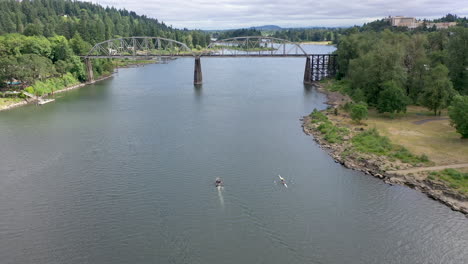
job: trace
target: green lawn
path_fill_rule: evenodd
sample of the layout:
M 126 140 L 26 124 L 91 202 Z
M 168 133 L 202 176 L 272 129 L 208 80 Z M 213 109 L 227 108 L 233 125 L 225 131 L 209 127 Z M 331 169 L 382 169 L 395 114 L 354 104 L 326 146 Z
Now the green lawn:
M 2 109 L 8 107 L 8 106 L 22 101 L 24 99 L 18 98 L 0 98 L 0 109 Z

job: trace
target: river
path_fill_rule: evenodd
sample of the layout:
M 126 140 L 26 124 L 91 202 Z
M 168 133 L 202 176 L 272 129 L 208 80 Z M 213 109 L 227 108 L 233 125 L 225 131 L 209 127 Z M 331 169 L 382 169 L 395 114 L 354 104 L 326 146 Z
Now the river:
M 468 263 L 468 222 L 466 217 L 414 190 L 401 186 L 390 186 L 375 178 L 344 168 L 336 163 L 307 136 L 302 132 L 300 118 L 316 108 L 324 108 L 325 97 L 313 89 L 302 85 L 305 58 L 202 58 L 204 85 L 200 88 L 193 88 L 193 59 L 185 58 L 162 64 L 119 70 L 114 77 L 83 88 L 58 95 L 55 102 L 40 106 L 31 105 L 0 113 L 0 259 L 2 264 L 105 263 L 347 263 Z M 223 177 L 225 189 L 218 191 L 213 185 L 215 177 Z M 286 178 L 289 189 L 277 184 L 278 174 Z

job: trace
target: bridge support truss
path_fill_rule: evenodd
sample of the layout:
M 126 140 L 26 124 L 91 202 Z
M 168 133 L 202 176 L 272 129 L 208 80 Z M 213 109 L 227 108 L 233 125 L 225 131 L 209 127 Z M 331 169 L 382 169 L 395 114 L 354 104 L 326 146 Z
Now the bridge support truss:
M 94 81 L 94 76 L 93 72 L 92 63 L 90 58 L 85 58 L 85 62 L 87 73 L 87 81 L 90 82 Z
M 337 69 L 337 54 L 321 54 L 319 55 L 309 55 L 306 60 L 306 65 L 304 75 L 304 83 L 309 84 L 315 81 L 319 81 L 326 78 L 335 76 Z
M 198 85 L 202 84 L 203 80 L 202 76 L 201 61 L 199 56 L 196 56 L 195 59 L 194 76 L 194 85 Z

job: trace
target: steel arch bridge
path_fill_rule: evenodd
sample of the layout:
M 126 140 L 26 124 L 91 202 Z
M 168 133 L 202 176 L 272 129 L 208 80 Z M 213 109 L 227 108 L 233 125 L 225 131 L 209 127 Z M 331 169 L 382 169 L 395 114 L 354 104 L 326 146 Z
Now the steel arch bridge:
M 211 43 L 208 48 L 200 51 L 195 51 L 191 49 L 185 44 L 175 40 L 159 37 L 131 37 L 111 39 L 97 44 L 84 56 L 88 74 L 88 80 L 93 81 L 93 73 L 91 59 L 102 58 L 118 58 L 122 59 L 129 58 L 135 59 L 140 58 L 148 59 L 155 58 L 195 57 L 194 84 L 202 84 L 202 79 L 201 64 L 200 57 L 306 57 L 306 65 L 304 75 L 304 83 L 310 83 L 335 74 L 336 72 L 336 55 L 330 54 L 308 54 L 300 44 L 282 39 L 272 37 L 256 36 L 245 36 L 218 40 Z
M 191 49 L 184 43 L 170 39 L 158 37 L 130 37 L 126 38 L 118 38 L 109 40 L 96 44 L 88 53 L 85 57 L 92 58 L 124 58 L 164 56 L 170 57 L 184 55 L 195 56 Z
M 272 37 L 254 36 L 248 36 L 244 37 L 237 37 L 214 41 L 208 47 L 209 52 L 204 56 L 254 56 L 273 57 L 277 56 L 282 57 L 304 57 L 308 55 L 306 51 L 302 48 L 300 44 L 282 39 Z

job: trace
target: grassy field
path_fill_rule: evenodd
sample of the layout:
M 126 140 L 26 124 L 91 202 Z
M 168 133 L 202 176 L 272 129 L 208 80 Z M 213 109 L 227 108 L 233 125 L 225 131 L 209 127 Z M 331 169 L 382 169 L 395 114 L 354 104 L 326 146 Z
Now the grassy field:
M 322 45 L 332 45 L 332 41 L 305 41 L 303 42 L 299 42 L 302 44 L 307 44 Z
M 451 125 L 446 112 L 442 112 L 442 116 L 438 117 L 433 116 L 431 112 L 424 108 L 415 106 L 409 106 L 406 114 L 401 114 L 391 118 L 388 116 L 379 114 L 373 110 L 369 110 L 369 118 L 363 121 L 365 129 L 375 127 L 381 134 L 389 137 L 392 143 L 404 146 L 410 151 L 417 155 L 427 155 L 431 161 L 438 165 L 442 165 L 462 163 L 468 163 L 468 140 L 462 140 L 459 135 Z M 334 117 L 330 116 L 338 121 L 343 122 L 352 127 L 359 127 L 347 117 L 342 109 L 339 116 Z M 416 124 L 415 122 L 429 119 L 439 119 L 425 122 L 421 124 Z
M 8 107 L 8 106 L 22 101 L 24 99 L 18 98 L 0 98 L 0 109 L 2 109 Z

